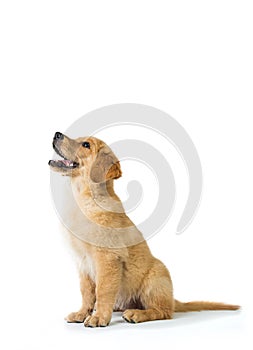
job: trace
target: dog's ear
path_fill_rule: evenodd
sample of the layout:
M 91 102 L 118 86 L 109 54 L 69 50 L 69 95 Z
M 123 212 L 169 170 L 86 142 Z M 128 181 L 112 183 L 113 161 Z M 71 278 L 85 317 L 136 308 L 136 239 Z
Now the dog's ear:
M 122 174 L 120 165 L 119 161 L 113 153 L 109 148 L 110 147 L 105 147 L 101 148 L 97 155 L 96 159 L 93 164 L 90 173 L 90 177 L 93 182 L 97 183 L 101 183 L 106 181 L 110 179 L 115 179 L 120 178 Z

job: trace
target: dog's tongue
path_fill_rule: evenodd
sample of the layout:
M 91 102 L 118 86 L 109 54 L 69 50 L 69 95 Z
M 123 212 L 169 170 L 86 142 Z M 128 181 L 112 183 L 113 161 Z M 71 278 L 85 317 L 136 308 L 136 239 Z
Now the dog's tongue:
M 72 165 L 72 161 L 70 160 L 64 160 L 66 159 L 60 161 L 66 166 L 68 166 Z

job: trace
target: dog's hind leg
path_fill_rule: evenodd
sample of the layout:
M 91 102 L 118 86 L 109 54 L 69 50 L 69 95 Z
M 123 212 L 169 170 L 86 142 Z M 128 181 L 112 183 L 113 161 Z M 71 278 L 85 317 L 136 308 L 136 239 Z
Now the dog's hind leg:
M 145 279 L 143 283 L 143 287 L 140 296 L 140 300 L 144 309 L 129 309 L 125 310 L 123 314 L 123 318 L 128 322 L 132 323 L 136 323 L 150 321 L 155 320 L 170 319 L 173 317 L 174 305 L 174 301 L 172 288 L 172 284 L 169 273 L 165 267 L 159 262 L 161 264 L 156 264 Z

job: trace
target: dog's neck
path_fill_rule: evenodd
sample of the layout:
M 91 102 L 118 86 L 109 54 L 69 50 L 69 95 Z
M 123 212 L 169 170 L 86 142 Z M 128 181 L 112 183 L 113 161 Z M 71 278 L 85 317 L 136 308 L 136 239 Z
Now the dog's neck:
M 74 197 L 79 206 L 81 206 L 83 211 L 89 216 L 89 212 L 93 213 L 97 211 L 100 212 L 102 211 L 118 213 L 124 213 L 124 208 L 120 200 L 114 191 L 113 184 L 113 180 L 107 180 L 106 182 L 97 184 L 98 183 L 89 182 L 82 178 L 72 178 L 72 186 Z
M 72 186 L 76 193 L 77 194 L 87 197 L 95 198 L 100 197 L 112 197 L 116 196 L 114 189 L 113 180 L 107 180 L 106 182 L 100 183 L 95 183 L 91 181 L 89 181 L 85 178 L 79 177 L 75 177 L 77 178 L 72 178 Z

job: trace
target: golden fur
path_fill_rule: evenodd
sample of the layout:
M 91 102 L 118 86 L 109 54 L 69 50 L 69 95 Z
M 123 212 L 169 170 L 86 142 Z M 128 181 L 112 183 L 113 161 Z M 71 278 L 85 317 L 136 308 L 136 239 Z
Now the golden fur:
M 174 312 L 209 310 L 237 310 L 239 306 L 213 302 L 195 302 L 183 303 L 174 299 L 171 277 L 165 265 L 151 254 L 149 247 L 141 234 L 125 213 L 120 200 L 115 193 L 113 187 L 113 180 L 118 178 L 122 175 L 119 161 L 108 146 L 102 141 L 93 137 L 80 138 L 73 140 L 61 134 L 53 142 L 56 152 L 65 158 L 75 162 L 78 166 L 71 168 L 65 167 L 60 163 L 50 161 L 51 169 L 65 175 L 70 176 L 73 194 L 78 207 L 69 211 L 68 221 L 69 225 L 65 232 L 68 240 L 76 258 L 79 271 L 82 300 L 82 305 L 79 311 L 70 314 L 65 318 L 69 322 L 83 322 L 87 327 L 107 326 L 110 322 L 113 310 L 121 310 L 126 321 L 134 323 L 162 319 L 171 319 Z

